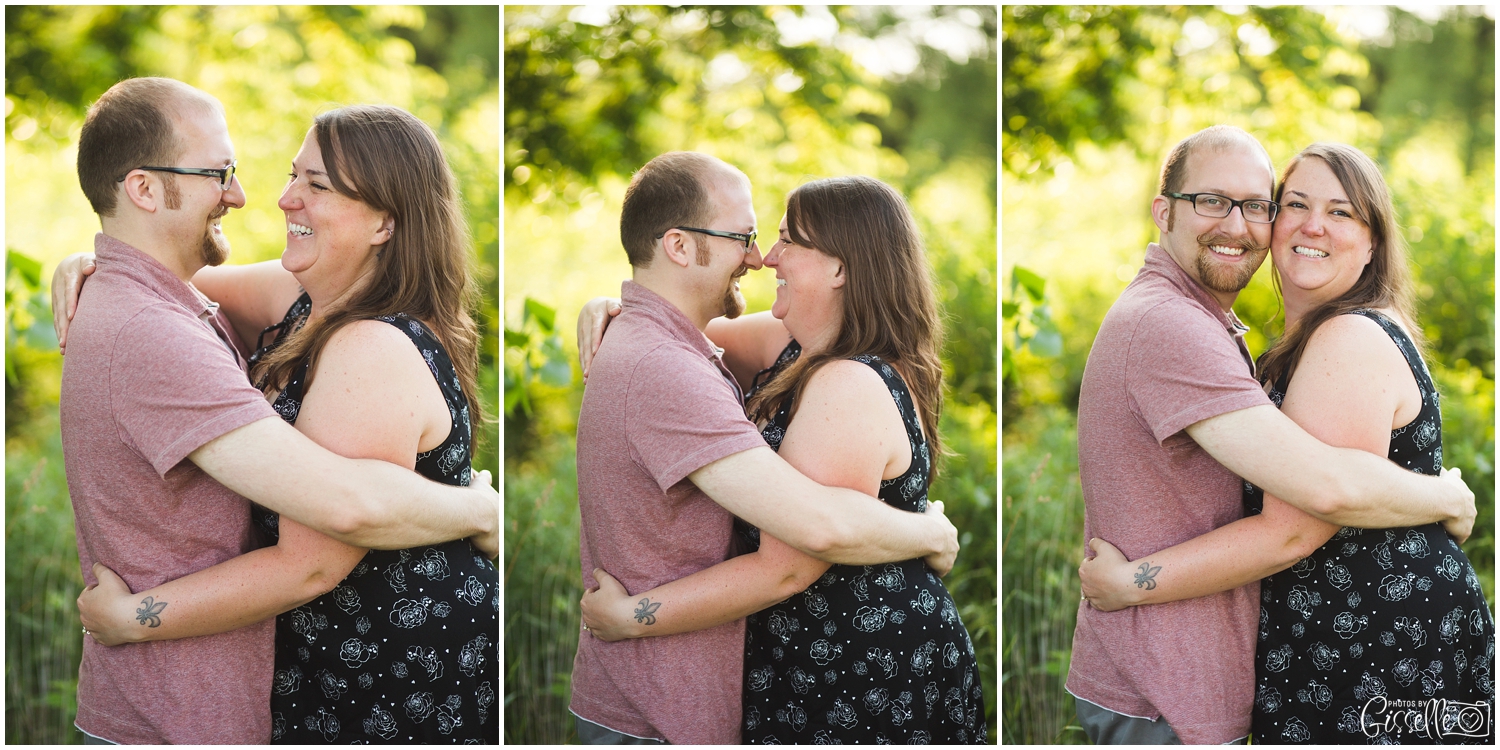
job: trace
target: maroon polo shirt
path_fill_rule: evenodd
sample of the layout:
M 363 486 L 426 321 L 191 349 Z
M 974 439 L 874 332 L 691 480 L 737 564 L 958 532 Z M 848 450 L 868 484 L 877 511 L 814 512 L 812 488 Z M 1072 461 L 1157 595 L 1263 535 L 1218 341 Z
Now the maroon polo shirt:
M 1215 460 L 1184 431 L 1191 424 L 1232 411 L 1271 403 L 1255 378 L 1242 327 L 1157 244 L 1148 246 L 1145 265 L 1105 316 L 1085 367 L 1078 413 L 1079 471 L 1086 507 L 1085 538 L 1098 537 L 1115 545 L 1130 559 L 1139 559 L 1242 518 L 1241 480 Z M 1077 697 L 1125 715 L 1154 719 L 1164 716 L 1183 742 L 1219 745 L 1248 735 L 1254 689 L 1254 660 L 1259 583 L 1189 600 L 1102 612 L 1080 602 L 1067 689 Z
M 670 302 L 632 281 L 622 284 L 623 312 L 614 320 L 593 362 L 580 410 L 577 434 L 581 566 L 585 587 L 596 586 L 591 570 L 602 567 L 633 593 L 647 590 L 724 561 L 731 552 L 732 517 L 686 478 L 696 470 L 719 459 L 766 444 L 744 413 L 740 391 L 710 341 Z M 683 744 L 739 744 L 744 619 L 716 627 L 683 634 L 606 643 L 582 632 L 574 666 L 571 711 L 580 717 L 625 734 Z
M 277 418 L 264 396 L 249 384 L 244 364 L 245 348 L 215 305 L 149 255 L 100 233 L 95 242 L 97 270 L 84 286 L 70 329 L 61 387 L 61 433 L 81 566 L 86 583 L 95 583 L 91 565 L 100 561 L 120 575 L 133 591 L 145 590 L 253 550 L 248 501 L 225 488 L 186 459 L 191 452 L 220 436 L 259 419 Z M 185 639 L 104 647 L 85 635 L 79 676 L 77 726 L 87 733 L 123 744 L 255 744 L 269 742 L 274 619 L 226 633 Z

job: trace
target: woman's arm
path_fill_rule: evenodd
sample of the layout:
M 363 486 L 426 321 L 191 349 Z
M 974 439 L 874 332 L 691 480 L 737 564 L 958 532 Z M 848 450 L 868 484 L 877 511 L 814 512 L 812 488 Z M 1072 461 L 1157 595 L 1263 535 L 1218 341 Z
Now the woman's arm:
M 1129 562 L 1111 545 L 1095 539 L 1089 545 L 1099 554 L 1079 566 L 1085 595 L 1095 608 L 1108 611 L 1128 606 L 1181 600 L 1233 589 L 1289 567 L 1324 544 L 1339 527 L 1318 520 L 1267 494 L 1262 514 L 1242 519 L 1170 548 Z M 1420 408 L 1420 393 L 1401 352 L 1378 325 L 1360 316 L 1346 315 L 1325 322 L 1311 337 L 1283 401 L 1282 410 L 1312 436 L 1331 446 L 1357 448 L 1384 457 L 1388 451 L 1390 431 L 1415 417 Z
M 791 338 L 783 323 L 767 311 L 739 316 L 733 320 L 719 316 L 707 324 L 706 334 L 714 344 L 724 350 L 723 360 L 742 388 L 748 391 L 756 374 L 774 363 Z
M 205 266 L 194 275 L 192 283 L 206 296 L 218 304 L 246 345 L 253 349 L 257 347 L 257 338 L 263 329 L 280 322 L 301 293 L 301 288 L 296 279 L 282 267 L 278 259 L 253 264 L 243 265 Z
M 228 631 L 301 605 L 334 587 L 362 558 L 366 550 L 344 544 L 282 517 L 278 545 L 252 552 L 131 596 L 120 580 L 105 569 L 98 586 L 86 589 L 79 602 L 85 625 L 101 643 L 170 639 Z M 329 342 L 319 360 L 312 387 L 305 395 L 296 424 L 298 430 L 328 449 L 345 457 L 378 459 L 412 469 L 417 452 L 437 447 L 446 437 L 452 421 L 443 398 L 420 353 L 398 329 L 379 321 L 362 321 L 342 328 Z
M 783 324 L 767 311 L 741 316 L 733 320 L 721 317 L 710 320 L 705 333 L 716 345 L 725 350 L 724 361 L 743 389 L 748 389 L 755 375 L 773 363 L 791 339 Z M 577 339 L 581 368 L 586 379 L 593 355 L 597 352 L 608 324 L 622 309 L 619 298 L 595 297 L 581 308 L 577 323 Z
M 582 602 L 585 622 L 595 636 L 604 640 L 674 634 L 720 625 L 773 605 L 806 588 L 827 570 L 830 565 L 798 551 L 763 533 L 759 550 L 632 596 L 610 576 L 597 576 L 600 588 L 587 592 Z M 909 463 L 910 451 L 901 418 L 882 380 L 867 365 L 842 360 L 822 367 L 804 388 L 799 412 L 788 428 L 779 452 L 791 465 L 819 484 L 846 487 L 875 496 L 882 478 L 899 475 Z

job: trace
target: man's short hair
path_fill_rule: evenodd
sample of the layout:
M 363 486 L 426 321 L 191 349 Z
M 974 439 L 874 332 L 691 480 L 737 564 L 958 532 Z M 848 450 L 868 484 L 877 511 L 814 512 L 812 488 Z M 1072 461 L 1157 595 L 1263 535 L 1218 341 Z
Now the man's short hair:
M 123 80 L 110 88 L 89 109 L 80 135 L 77 168 L 81 187 L 96 214 L 113 217 L 115 211 L 118 180 L 132 170 L 142 166 L 171 166 L 186 148 L 177 136 L 175 121 L 185 111 L 207 111 L 222 115 L 222 108 L 216 100 L 195 88 L 174 79 L 146 77 Z M 160 173 L 170 208 L 177 193 L 174 174 Z
M 620 218 L 620 236 L 631 265 L 636 268 L 648 268 L 654 257 L 657 240 L 669 229 L 682 226 L 704 227 L 713 220 L 716 210 L 710 194 L 710 182 L 716 175 L 727 174 L 744 178 L 738 169 L 716 158 L 696 152 L 677 151 L 665 153 L 653 159 L 636 172 L 625 194 Z
M 1216 125 L 1199 131 L 1184 139 L 1175 146 L 1163 165 L 1158 193 L 1181 192 L 1186 176 L 1188 157 L 1193 151 L 1222 149 L 1242 145 L 1251 145 L 1264 156 L 1272 191 L 1274 191 L 1275 169 L 1271 159 L 1261 143 L 1252 135 L 1240 128 L 1228 125 Z

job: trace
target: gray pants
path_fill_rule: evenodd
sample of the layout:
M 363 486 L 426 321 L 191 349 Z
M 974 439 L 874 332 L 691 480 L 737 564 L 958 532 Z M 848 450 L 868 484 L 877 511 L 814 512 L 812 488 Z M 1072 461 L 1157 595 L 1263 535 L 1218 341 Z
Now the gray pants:
M 580 744 L 621 745 L 634 745 L 669 744 L 661 740 L 636 737 L 624 734 L 587 720 L 575 715 L 575 722 L 579 738 Z
M 1182 743 L 1164 717 L 1154 721 L 1143 718 L 1127 716 L 1075 697 L 1077 716 L 1089 739 L 1095 744 L 1133 744 L 1178 745 Z

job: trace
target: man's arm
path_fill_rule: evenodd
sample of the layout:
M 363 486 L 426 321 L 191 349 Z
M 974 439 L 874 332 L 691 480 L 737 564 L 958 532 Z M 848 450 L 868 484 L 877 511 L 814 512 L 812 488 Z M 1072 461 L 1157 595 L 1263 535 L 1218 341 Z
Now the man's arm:
M 1432 477 L 1409 472 L 1385 458 L 1357 449 L 1331 447 L 1317 440 L 1273 406 L 1265 405 L 1234 411 L 1197 422 L 1187 428 L 1189 435 L 1224 467 L 1306 513 L 1332 524 L 1365 528 L 1386 528 L 1440 522 L 1459 540 L 1467 538 L 1476 517 L 1473 493 L 1454 476 Z
M 689 479 L 725 509 L 789 545 L 823 561 L 840 564 L 867 565 L 925 557 L 933 568 L 946 575 L 958 551 L 957 530 L 941 512 L 940 504 L 929 504 L 929 513 L 917 514 L 898 510 L 870 496 L 850 489 L 826 487 L 806 478 L 767 446 L 736 453 L 711 463 L 690 474 Z
M 434 483 L 411 471 L 380 460 L 343 458 L 321 447 L 279 418 L 268 417 L 233 430 L 199 447 L 188 458 L 229 489 L 261 505 L 348 544 L 375 549 L 399 549 L 470 537 L 486 555 L 498 555 L 499 495 L 488 483 L 488 472 L 479 472 L 472 486 L 465 488 Z

